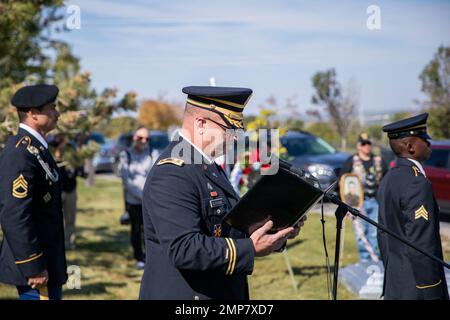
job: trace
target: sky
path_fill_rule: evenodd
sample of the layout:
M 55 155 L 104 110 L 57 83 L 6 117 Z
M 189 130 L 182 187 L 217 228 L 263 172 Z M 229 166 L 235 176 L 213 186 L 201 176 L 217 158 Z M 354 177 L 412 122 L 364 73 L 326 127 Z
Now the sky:
M 306 110 L 318 108 L 311 103 L 312 90 L 311 79 L 315 72 L 335 67 L 340 83 L 357 93 L 361 114 L 372 114 L 402 110 L 419 111 L 413 100 L 425 98 L 420 89 L 419 74 L 432 57 L 440 45 L 450 45 L 450 1 L 392 1 L 341 1 L 247 0 L 210 1 L 200 0 L 183 1 L 179 0 L 151 1 L 135 0 L 125 1 L 66 1 L 67 6 L 76 5 L 80 8 L 81 28 L 58 36 L 72 45 L 73 52 L 81 59 L 83 69 L 91 71 L 94 88 L 117 87 L 122 93 L 134 89 L 142 100 L 163 95 L 168 99 L 182 102 L 185 98 L 181 87 L 192 85 L 209 85 L 209 78 L 214 77 L 217 86 L 250 87 L 254 92 L 244 114 L 255 114 L 270 95 L 275 96 L 282 108 L 287 98 L 293 98 L 298 105 L 299 115 L 305 115 Z M 370 30 L 366 23 L 373 13 L 366 13 L 369 5 L 377 5 L 380 10 L 380 30 Z M 280 113 L 288 112 L 281 108 Z

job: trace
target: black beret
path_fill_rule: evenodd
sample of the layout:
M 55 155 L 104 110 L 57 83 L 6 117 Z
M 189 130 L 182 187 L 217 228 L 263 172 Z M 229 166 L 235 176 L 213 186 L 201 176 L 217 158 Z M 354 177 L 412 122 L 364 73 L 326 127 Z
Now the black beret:
M 42 107 L 46 105 L 55 101 L 59 92 L 58 86 L 53 85 L 40 84 L 36 85 L 25 86 L 19 89 L 14 95 L 11 100 L 11 104 L 15 107 L 19 109 L 28 108 L 37 108 Z
M 381 129 L 388 134 L 389 139 L 396 139 L 413 136 L 420 137 L 424 139 L 431 139 L 427 132 L 427 126 L 426 124 L 428 116 L 428 113 L 424 113 L 405 119 L 386 125 Z
M 224 120 L 227 123 L 234 128 L 243 128 L 243 110 L 252 94 L 252 90 L 247 88 L 227 87 L 203 86 L 191 86 L 182 88 L 182 92 L 188 95 L 187 102 L 192 105 L 218 113 Z

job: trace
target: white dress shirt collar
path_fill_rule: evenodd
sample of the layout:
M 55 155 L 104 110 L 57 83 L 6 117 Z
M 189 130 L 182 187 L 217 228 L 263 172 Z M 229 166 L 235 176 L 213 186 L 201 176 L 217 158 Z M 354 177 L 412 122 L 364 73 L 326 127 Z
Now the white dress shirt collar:
M 44 137 L 39 133 L 35 130 L 27 125 L 23 123 L 21 123 L 20 122 L 19 127 L 25 130 L 35 137 L 47 150 L 48 148 L 48 144 Z

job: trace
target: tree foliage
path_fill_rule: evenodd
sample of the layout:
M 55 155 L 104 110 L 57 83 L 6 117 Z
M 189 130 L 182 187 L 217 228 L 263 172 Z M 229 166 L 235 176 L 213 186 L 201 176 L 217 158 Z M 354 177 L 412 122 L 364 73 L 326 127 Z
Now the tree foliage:
M 118 116 L 112 118 L 108 123 L 100 127 L 99 131 L 101 131 L 106 137 L 114 139 L 118 137 L 121 133 L 132 132 L 136 130 L 138 126 L 138 122 L 134 117 L 128 116 Z
M 315 91 L 312 97 L 312 104 L 324 106 L 341 139 L 341 145 L 342 149 L 346 150 L 347 139 L 353 123 L 355 122 L 354 117 L 357 108 L 356 93 L 351 86 L 345 95 L 344 93 L 341 84 L 338 82 L 336 72 L 333 68 L 322 72 L 317 72 L 312 78 L 312 84 Z
M 160 99 L 158 100 L 147 100 L 143 101 L 139 108 L 138 123 L 150 129 L 155 130 L 166 130 L 170 127 L 181 123 L 181 108 L 177 105 Z
M 41 1 L 2 1 L 0 5 L 0 36 L 2 40 L 0 50 L 0 150 L 8 135 L 14 134 L 18 121 L 15 109 L 10 106 L 10 100 L 14 92 L 25 84 L 52 83 L 58 86 L 60 90 L 58 98 L 58 110 L 61 114 L 55 134 L 61 133 L 71 140 L 80 135 L 87 135 L 95 129 L 109 121 L 113 113 L 122 110 L 135 110 L 136 106 L 135 99 L 137 94 L 130 92 L 119 98 L 117 88 L 107 88 L 98 93 L 91 87 L 91 74 L 87 71 L 82 71 L 79 59 L 72 54 L 70 46 L 66 43 L 55 38 L 55 33 L 65 29 L 62 25 L 63 13 L 63 1 L 56 1 L 45 0 Z M 79 150 L 83 156 L 92 155 L 92 148 L 86 145 L 87 150 Z
M 427 95 L 428 99 L 425 103 L 425 106 L 430 115 L 429 122 L 430 130 L 433 138 L 442 139 L 446 139 L 450 138 L 450 47 L 441 46 L 438 49 L 433 58 L 425 67 L 419 77 L 422 82 L 422 91 Z

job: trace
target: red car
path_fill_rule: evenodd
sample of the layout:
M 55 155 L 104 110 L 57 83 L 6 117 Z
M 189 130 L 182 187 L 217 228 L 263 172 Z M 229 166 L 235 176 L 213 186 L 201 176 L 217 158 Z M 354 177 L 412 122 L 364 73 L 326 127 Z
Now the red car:
M 432 153 L 429 159 L 425 163 L 424 169 L 428 178 L 431 180 L 433 187 L 433 191 L 440 207 L 440 211 L 450 216 L 450 139 L 445 141 L 431 141 L 431 145 Z

